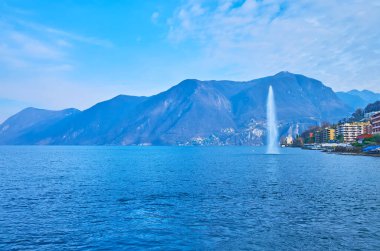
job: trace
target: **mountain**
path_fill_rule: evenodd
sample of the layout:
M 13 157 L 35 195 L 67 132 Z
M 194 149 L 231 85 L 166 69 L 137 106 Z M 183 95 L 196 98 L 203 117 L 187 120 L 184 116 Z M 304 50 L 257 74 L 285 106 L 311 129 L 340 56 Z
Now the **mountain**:
M 183 142 L 194 136 L 207 136 L 224 128 L 234 128 L 235 124 L 231 115 L 231 105 L 227 97 L 212 84 L 196 80 L 185 80 L 178 85 L 172 88 L 167 91 L 154 96 L 137 107 L 138 113 L 133 121 L 125 124 L 124 129 L 115 143 L 128 144 L 140 143 L 155 144 L 175 144 L 179 142 Z
M 129 118 L 133 118 L 136 106 L 147 99 L 146 97 L 139 97 L 123 95 L 120 95 L 112 99 L 99 103 L 84 111 L 61 121 L 47 131 L 44 131 L 36 138 L 41 139 L 45 139 L 47 144 L 52 144 L 97 145 L 108 144 L 119 134 L 122 129 L 122 124 Z
M 359 90 L 352 90 L 348 92 L 349 94 L 357 96 L 363 99 L 363 100 L 375 102 L 380 100 L 380 95 L 379 93 L 375 93 L 367 90 L 357 91 Z
M 67 117 L 71 117 L 71 116 L 80 112 L 79 110 L 71 108 L 59 111 L 53 111 L 34 108 L 30 107 L 25 109 L 9 118 L 5 122 L 0 125 L 0 143 L 5 144 L 27 144 L 34 143 L 28 136 L 28 135 L 49 129 L 49 127 Z
M 121 95 L 107 101 L 102 102 L 82 112 L 74 111 L 63 116 L 52 116 L 63 112 L 53 112 L 49 115 L 34 118 L 23 111 L 3 123 L 0 128 L 6 128 L 7 133 L 0 134 L 0 144 L 63 144 L 86 145 L 134 145 L 138 144 L 151 145 L 192 145 L 196 144 L 205 145 L 255 145 L 262 144 L 265 137 L 266 101 L 269 86 L 273 85 L 279 123 L 283 129 L 290 124 L 298 124 L 305 126 L 323 121 L 336 121 L 350 114 L 352 109 L 343 103 L 332 90 L 317 80 L 300 75 L 287 72 L 281 72 L 276 75 L 245 82 L 223 81 L 203 81 L 192 79 L 185 80 L 166 91 L 150 97 L 138 97 Z M 9 128 L 16 128 L 21 126 L 22 130 L 13 131 Z
M 359 108 L 363 108 L 370 103 L 377 102 L 375 101 L 380 101 L 380 93 L 376 93 L 366 90 L 359 91 L 357 90 L 352 90 L 348 92 L 338 92 L 336 93 L 339 98 L 346 104 L 355 109 Z
M 348 115 L 350 109 L 336 96 L 332 89 L 323 85 L 320 81 L 297 74 L 293 74 L 288 72 L 281 72 L 273 76 L 263 78 L 256 80 L 250 81 L 251 87 L 239 93 L 232 98 L 233 104 L 240 122 L 243 122 L 250 118 L 254 118 L 258 120 L 264 120 L 266 115 L 266 99 L 269 86 L 273 86 L 276 102 L 278 118 L 281 121 L 328 121 L 336 121 L 342 116 Z

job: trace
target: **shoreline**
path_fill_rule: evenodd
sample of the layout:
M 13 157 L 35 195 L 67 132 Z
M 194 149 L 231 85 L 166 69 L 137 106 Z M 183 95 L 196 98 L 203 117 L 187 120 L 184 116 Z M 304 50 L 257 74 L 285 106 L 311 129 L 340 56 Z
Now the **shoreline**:
M 313 149 L 302 147 L 298 147 L 304 150 L 318 151 L 329 154 L 347 155 L 356 156 L 363 156 L 376 157 L 380 157 L 380 153 L 370 153 L 360 152 L 356 152 L 346 151 L 348 152 L 341 151 L 337 151 L 331 150 L 331 151 L 324 149 Z
M 346 152 L 338 152 L 330 151 L 332 152 L 325 151 L 321 151 L 329 154 L 332 154 L 344 155 L 359 156 L 363 156 L 376 157 L 380 157 L 380 154 L 376 154 L 362 153 Z

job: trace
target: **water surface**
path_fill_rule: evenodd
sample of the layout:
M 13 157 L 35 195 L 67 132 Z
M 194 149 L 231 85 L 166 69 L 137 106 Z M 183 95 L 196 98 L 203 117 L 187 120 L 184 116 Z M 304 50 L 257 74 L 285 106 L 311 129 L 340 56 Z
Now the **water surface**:
M 166 250 L 189 249 L 234 250 L 238 249 L 317 250 L 380 250 L 380 159 L 371 157 L 335 155 L 297 149 L 282 149 L 282 155 L 264 155 L 264 148 L 240 147 L 64 147 L 60 146 L 0 147 L 0 250 L 61 250 L 84 249 L 101 250 L 160 249 Z

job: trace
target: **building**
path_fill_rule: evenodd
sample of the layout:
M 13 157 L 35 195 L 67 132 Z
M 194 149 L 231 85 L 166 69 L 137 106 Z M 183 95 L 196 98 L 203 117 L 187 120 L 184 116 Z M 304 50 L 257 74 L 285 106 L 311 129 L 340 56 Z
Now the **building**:
M 309 132 L 307 139 L 308 143 L 315 143 L 315 139 L 314 134 L 313 132 Z
M 315 140 L 313 141 L 316 143 L 322 143 L 322 138 L 323 140 L 322 133 L 321 131 L 315 131 L 314 136 Z
M 285 139 L 286 146 L 287 145 L 292 145 L 294 141 L 293 137 L 290 135 L 288 135 Z
M 366 119 L 370 120 L 372 116 L 380 112 L 380 111 L 373 111 L 371 112 L 365 113 L 364 115 L 364 119 Z
M 327 143 L 335 140 L 336 138 L 336 131 L 335 129 L 326 127 L 326 128 L 323 129 L 322 134 L 322 141 L 323 143 Z
M 361 144 L 362 144 L 365 139 L 369 139 L 373 137 L 373 135 L 371 134 L 361 134 L 363 135 L 359 135 L 357 138 L 357 142 Z
M 336 130 L 333 128 L 326 127 L 321 130 L 318 130 L 314 132 L 314 142 L 319 144 L 322 143 L 328 143 L 332 141 L 336 140 Z M 310 136 L 313 137 L 313 135 L 311 132 Z
M 372 134 L 372 124 L 370 123 L 364 127 L 364 134 Z
M 344 142 L 354 142 L 358 136 L 364 134 L 365 130 L 365 129 L 369 124 L 369 122 L 354 122 L 350 123 L 339 124 L 337 133 L 338 135 L 342 135 L 343 137 Z
M 377 113 L 372 115 L 371 117 L 372 133 L 373 134 L 380 134 L 380 112 Z

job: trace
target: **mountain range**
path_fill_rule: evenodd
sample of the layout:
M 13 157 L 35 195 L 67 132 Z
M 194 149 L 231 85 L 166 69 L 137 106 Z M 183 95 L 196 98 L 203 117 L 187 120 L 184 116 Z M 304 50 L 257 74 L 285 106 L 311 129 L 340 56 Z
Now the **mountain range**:
M 68 109 L 60 111 L 51 111 L 33 108 L 28 108 L 7 119 L 0 127 L 0 144 L 87 145 L 261 145 L 265 139 L 266 102 L 269 85 L 273 86 L 280 129 L 284 132 L 289 125 L 296 124 L 304 127 L 325 121 L 336 121 L 349 115 L 357 104 L 347 103 L 348 99 L 340 98 L 345 93 L 337 93 L 319 81 L 302 75 L 285 72 L 281 72 L 275 75 L 245 82 L 223 81 L 202 81 L 194 79 L 185 80 L 168 90 L 153 96 L 143 97 L 121 95 L 97 104 L 87 110 L 81 111 L 74 109 Z M 355 96 L 352 92 L 346 94 Z
M 345 103 L 354 109 L 362 108 L 362 109 L 366 107 L 368 104 L 373 103 L 377 101 L 380 101 L 380 93 L 376 93 L 366 90 L 358 91 L 360 90 L 350 90 L 352 91 L 344 92 L 338 92 L 336 93 L 339 98 Z

